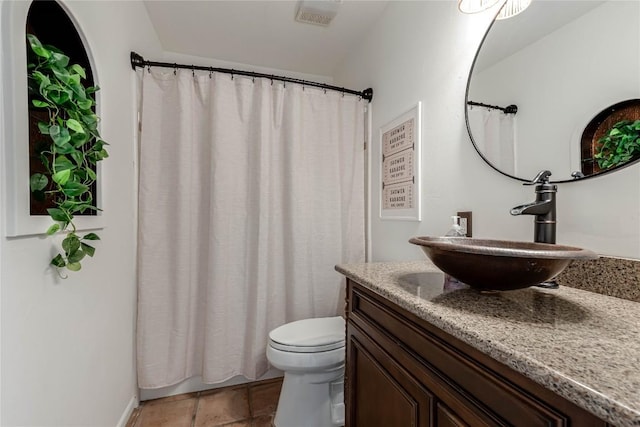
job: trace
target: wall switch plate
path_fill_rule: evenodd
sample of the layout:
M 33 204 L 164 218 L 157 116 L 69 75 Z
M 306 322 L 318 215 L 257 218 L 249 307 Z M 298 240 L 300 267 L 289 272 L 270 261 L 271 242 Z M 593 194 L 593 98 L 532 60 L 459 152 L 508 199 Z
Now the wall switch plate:
M 460 218 L 460 224 L 462 229 L 467 237 L 472 237 L 472 212 L 470 211 L 466 211 L 462 212 L 457 212 L 457 214 Z

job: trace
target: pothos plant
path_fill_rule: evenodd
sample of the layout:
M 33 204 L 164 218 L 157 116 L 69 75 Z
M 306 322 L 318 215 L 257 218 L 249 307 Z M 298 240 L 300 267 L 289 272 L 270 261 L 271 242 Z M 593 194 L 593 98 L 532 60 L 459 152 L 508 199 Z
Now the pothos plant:
M 44 45 L 34 35 L 28 34 L 27 38 L 31 51 L 28 67 L 29 92 L 32 106 L 47 110 L 48 121 L 38 121 L 38 130 L 47 140 L 38 154 L 46 172 L 33 174 L 30 178 L 30 188 L 33 193 L 42 192 L 51 196 L 54 205 L 46 210 L 54 222 L 46 231 L 47 235 L 66 233 L 61 245 L 63 249 L 49 262 L 59 270 L 66 267 L 70 271 L 81 270 L 81 262 L 85 256 L 93 257 L 95 248 L 87 242 L 100 239 L 96 233 L 90 233 L 80 236 L 74 223 L 74 215 L 84 213 L 90 210 L 99 210 L 94 203 L 93 185 L 97 178 L 95 170 L 97 162 L 109 157 L 104 147 L 108 144 L 100 137 L 98 129 L 98 118 L 94 111 L 95 100 L 93 94 L 100 88 L 83 85 L 82 79 L 86 79 L 85 69 L 77 64 L 70 65 L 70 58 L 54 46 Z
M 606 169 L 623 164 L 635 158 L 640 157 L 640 120 L 630 121 L 632 120 L 623 120 L 616 123 L 603 137 L 598 140 L 598 147 L 594 155 L 594 159 L 598 162 L 598 166 L 602 169 Z

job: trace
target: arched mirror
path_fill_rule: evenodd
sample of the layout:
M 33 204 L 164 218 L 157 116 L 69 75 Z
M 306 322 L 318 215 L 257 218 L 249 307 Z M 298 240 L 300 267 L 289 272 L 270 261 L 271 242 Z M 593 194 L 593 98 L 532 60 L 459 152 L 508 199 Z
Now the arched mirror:
M 567 182 L 608 173 L 637 162 L 640 156 L 632 155 L 627 160 L 597 164 L 606 137 L 623 119 L 632 123 L 632 133 L 637 123 L 640 144 L 640 33 L 640 2 L 636 0 L 584 1 L 534 0 L 528 9 L 513 18 L 494 21 L 480 47 L 470 74 L 467 89 L 467 125 L 470 137 L 477 151 L 489 165 L 503 174 L 522 181 L 530 181 L 540 170 L 551 170 L 553 182 Z

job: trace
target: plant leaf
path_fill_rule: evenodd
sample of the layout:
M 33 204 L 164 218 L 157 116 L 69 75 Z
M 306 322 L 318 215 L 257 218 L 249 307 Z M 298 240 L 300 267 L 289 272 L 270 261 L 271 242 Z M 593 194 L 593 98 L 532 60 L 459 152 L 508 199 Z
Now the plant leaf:
M 54 142 L 57 146 L 61 146 L 71 141 L 71 137 L 69 132 L 67 128 L 60 128 L 59 133 L 54 136 L 52 133 L 51 136 Z
M 57 157 L 56 158 L 54 162 L 54 168 L 55 172 L 67 169 L 73 169 L 74 167 L 73 163 L 65 156 L 61 155 Z
M 85 133 L 85 132 L 82 126 L 77 120 L 73 119 L 68 119 L 66 123 L 66 126 L 70 129 L 76 132 L 81 134 Z
M 71 197 L 76 197 L 81 195 L 89 190 L 89 188 L 87 185 L 75 182 L 70 181 L 63 185 L 62 191 L 66 196 Z
M 76 263 L 70 263 L 65 266 L 71 271 L 77 271 L 81 270 L 81 264 L 78 262 L 74 262 Z
M 57 52 L 52 52 L 51 55 L 50 60 L 57 66 L 62 68 L 67 66 L 69 62 L 69 57 L 61 53 Z
M 71 175 L 71 169 L 65 169 L 57 172 L 53 174 L 52 179 L 53 181 L 62 186 L 64 186 L 68 181 Z
M 76 252 L 80 247 L 80 239 L 74 233 L 70 233 L 62 242 L 62 247 L 68 256 Z
M 95 248 L 94 247 L 84 243 L 81 243 L 81 247 L 83 251 L 87 255 L 91 257 L 93 257 L 95 252 Z
M 57 254 L 51 261 L 50 264 L 55 266 L 56 267 L 61 268 L 65 267 L 66 263 L 64 259 L 61 254 Z
M 51 125 L 48 129 L 49 134 L 52 138 L 60 134 L 60 127 L 57 125 Z
M 40 191 L 46 188 L 49 182 L 48 177 L 40 173 L 36 173 L 31 176 L 30 181 L 30 187 L 32 192 L 39 191 Z
M 52 235 L 59 231 L 61 227 L 60 226 L 59 224 L 55 223 L 48 228 L 46 232 L 47 235 Z
M 85 240 L 100 240 L 100 237 L 94 233 L 88 233 L 82 238 Z
M 77 64 L 75 64 L 70 67 L 70 70 L 78 74 L 84 79 L 86 79 L 86 76 L 85 69 L 81 66 Z
M 39 122 L 38 123 L 38 127 L 41 134 L 45 135 L 49 135 L 50 132 L 48 123 L 41 121 Z
M 74 133 L 71 138 L 71 141 L 74 146 L 74 147 L 78 148 L 85 144 L 89 139 L 89 134 L 85 133 Z
M 58 208 L 50 208 L 46 210 L 53 220 L 58 221 L 64 222 L 68 221 L 68 218 L 64 211 Z
M 77 166 L 81 166 L 83 162 L 83 154 L 79 151 L 74 149 L 70 154 L 71 158 L 73 159 Z
M 40 190 L 41 191 L 36 191 L 32 192 L 32 195 L 36 201 L 41 202 L 45 201 L 46 197 L 46 196 L 45 192 Z
M 90 99 L 87 99 L 83 100 L 79 100 L 77 103 L 78 107 L 83 110 L 87 110 L 90 109 L 93 104 L 93 103 Z
M 51 57 L 51 52 L 42 45 L 38 38 L 31 34 L 27 34 L 27 38 L 30 44 L 31 49 L 35 54 L 39 56 L 47 59 Z
M 76 151 L 75 147 L 68 143 L 66 143 L 59 147 L 58 148 L 58 152 L 61 154 L 69 154 L 75 151 Z
M 92 181 L 96 181 L 97 179 L 96 173 L 95 173 L 93 169 L 89 168 L 86 170 L 88 176 Z
M 81 119 L 84 123 L 88 125 L 95 124 L 98 122 L 98 119 L 96 115 L 94 114 L 89 114 L 87 115 L 83 115 L 81 118 Z
M 68 262 L 73 264 L 74 263 L 78 263 L 84 258 L 86 254 L 81 250 L 77 250 L 68 257 Z
M 32 104 L 36 107 L 45 108 L 50 106 L 50 104 L 46 102 L 40 100 L 34 99 L 33 101 L 32 99 Z
M 48 98 L 52 101 L 57 105 L 61 105 L 70 100 L 70 92 L 60 89 L 56 89 L 51 91 L 48 93 Z

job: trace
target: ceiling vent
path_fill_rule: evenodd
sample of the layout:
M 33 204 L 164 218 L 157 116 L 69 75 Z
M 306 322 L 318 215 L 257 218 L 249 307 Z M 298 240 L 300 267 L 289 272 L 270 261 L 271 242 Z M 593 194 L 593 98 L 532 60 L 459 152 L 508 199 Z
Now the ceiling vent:
M 333 18 L 335 17 L 342 0 L 300 0 L 296 16 L 296 21 L 315 25 L 328 26 Z

